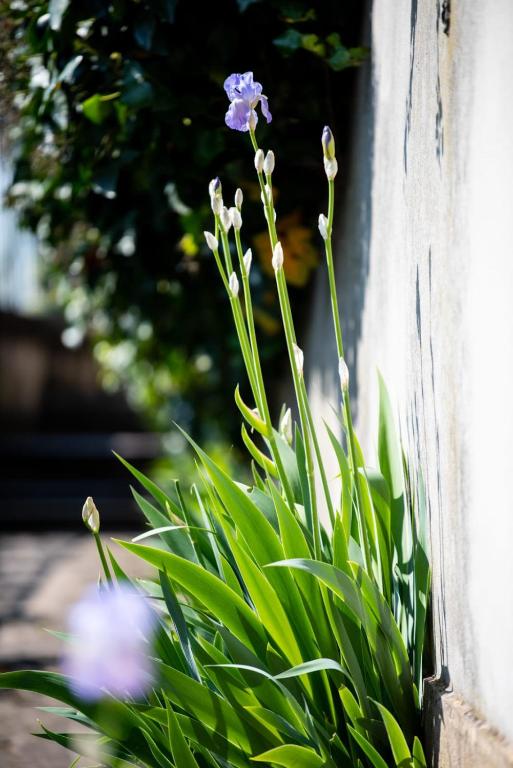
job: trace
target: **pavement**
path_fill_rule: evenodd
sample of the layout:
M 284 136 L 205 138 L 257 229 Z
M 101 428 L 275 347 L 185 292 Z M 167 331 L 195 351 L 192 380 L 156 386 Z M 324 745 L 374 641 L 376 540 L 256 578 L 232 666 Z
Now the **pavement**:
M 0 671 L 28 668 L 41 669 L 58 669 L 62 643 L 46 629 L 65 631 L 67 614 L 70 608 L 90 585 L 97 581 L 99 571 L 97 551 L 92 537 L 85 534 L 53 532 L 49 533 L 12 533 L 0 535 Z M 0 765 L 6 768 L 69 768 L 74 754 L 52 743 L 38 739 L 31 734 L 41 730 L 37 720 L 42 720 L 48 727 L 60 731 L 77 730 L 77 725 L 38 711 L 37 707 L 56 703 L 39 696 L 25 692 L 0 691 Z M 109 542 L 120 564 L 132 576 L 144 576 L 152 572 L 142 562 L 116 545 Z M 115 533 L 115 538 L 130 539 L 133 533 Z

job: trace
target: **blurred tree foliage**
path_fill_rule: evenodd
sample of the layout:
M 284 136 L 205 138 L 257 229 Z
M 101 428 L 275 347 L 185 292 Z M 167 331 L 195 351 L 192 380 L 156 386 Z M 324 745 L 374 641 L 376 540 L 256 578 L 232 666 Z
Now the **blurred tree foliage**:
M 315 223 L 325 190 L 319 139 L 324 122 L 333 123 L 340 142 L 349 116 L 352 79 L 343 71 L 360 63 L 367 53 L 358 45 L 362 9 L 358 0 L 246 0 L 205 3 L 194 0 L 14 0 L 4 3 L 9 19 L 1 53 L 10 66 L 9 89 L 18 113 L 14 127 L 15 176 L 7 200 L 19 211 L 22 223 L 40 235 L 48 285 L 72 329 L 65 338 L 71 344 L 90 332 L 107 387 L 126 386 L 131 400 L 149 414 L 154 426 L 169 427 L 172 418 L 196 434 L 227 426 L 227 404 L 240 373 L 239 358 L 220 282 L 203 242 L 202 229 L 212 227 L 207 185 L 211 177 L 221 174 L 226 201 L 240 183 L 246 196 L 243 208 L 245 245 L 254 248 L 253 283 L 268 367 L 281 350 L 268 251 L 248 137 L 225 128 L 224 117 L 228 104 L 222 85 L 228 73 L 250 69 L 263 84 L 275 120 L 270 128 L 259 122 L 259 141 L 266 149 L 271 141 L 278 159 L 275 177 L 289 283 L 302 292 L 321 250 Z

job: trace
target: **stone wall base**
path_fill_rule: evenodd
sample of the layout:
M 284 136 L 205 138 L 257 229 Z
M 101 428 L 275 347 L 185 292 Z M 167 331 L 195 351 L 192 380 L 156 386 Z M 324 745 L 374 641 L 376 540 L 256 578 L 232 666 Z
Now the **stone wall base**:
M 432 768 L 513 768 L 513 746 L 496 730 L 471 706 L 457 695 L 454 691 L 448 690 L 444 682 L 437 678 L 430 678 L 425 681 L 424 695 L 426 743 L 431 752 L 428 756 L 428 765 Z

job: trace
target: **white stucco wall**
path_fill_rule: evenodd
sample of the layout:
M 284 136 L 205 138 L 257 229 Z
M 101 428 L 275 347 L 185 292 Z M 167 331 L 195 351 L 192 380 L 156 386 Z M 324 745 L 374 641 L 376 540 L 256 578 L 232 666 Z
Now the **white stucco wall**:
M 376 430 L 376 366 L 381 369 L 395 402 L 403 436 L 411 456 L 422 468 L 428 488 L 434 585 L 433 604 L 437 673 L 446 672 L 454 689 L 513 741 L 513 663 L 513 353 L 513 0 L 452 0 L 449 36 L 444 32 L 439 0 L 374 0 L 371 17 L 372 63 L 361 74 L 351 165 L 339 171 L 347 177 L 346 191 L 339 197 L 339 236 L 336 256 L 348 355 L 356 398 L 357 424 L 363 443 L 373 454 Z M 337 402 L 334 345 L 324 340 L 331 328 L 325 276 L 319 274 L 307 353 L 310 360 L 309 382 L 318 418 L 328 413 L 327 401 Z

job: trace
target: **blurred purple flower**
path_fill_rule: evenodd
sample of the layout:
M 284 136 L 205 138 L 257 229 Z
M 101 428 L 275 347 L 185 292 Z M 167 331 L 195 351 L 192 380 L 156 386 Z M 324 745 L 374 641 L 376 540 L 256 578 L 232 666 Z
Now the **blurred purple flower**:
M 149 644 L 155 627 L 155 618 L 145 598 L 131 587 L 120 584 L 117 588 L 106 591 L 92 590 L 72 608 L 69 618 L 69 630 L 72 638 L 63 663 L 63 670 L 70 678 L 71 689 L 81 698 L 88 700 L 97 700 L 107 693 L 121 698 L 125 696 L 140 697 L 152 683 L 152 664 L 149 656 L 150 648 Z
M 262 113 L 269 124 L 273 120 L 269 110 L 267 97 L 262 94 L 262 84 L 253 81 L 253 72 L 247 72 L 243 74 L 236 73 L 231 75 L 225 80 L 224 88 L 231 103 L 225 117 L 226 125 L 232 129 L 246 132 L 257 125 L 258 117 L 255 109 L 260 101 Z

